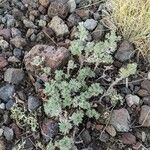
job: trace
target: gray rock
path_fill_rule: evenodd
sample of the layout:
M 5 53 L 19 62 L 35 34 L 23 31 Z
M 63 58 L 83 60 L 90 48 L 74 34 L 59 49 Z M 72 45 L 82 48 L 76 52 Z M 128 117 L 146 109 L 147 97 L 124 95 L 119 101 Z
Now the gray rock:
M 28 99 L 28 109 L 29 111 L 33 111 L 37 109 L 40 105 L 41 103 L 39 99 L 37 97 L 33 96 L 29 96 Z
M 100 137 L 100 139 L 99 137 L 100 141 L 104 142 L 105 143 L 110 139 L 109 135 L 105 132 L 103 132 Z
M 141 108 L 141 110 L 139 120 L 139 124 L 143 127 L 150 127 L 150 107 L 146 105 L 143 105 Z
M 24 18 L 23 22 L 25 26 L 25 27 L 30 28 L 37 28 L 37 26 L 35 26 L 33 22 L 29 20 L 25 19 Z
M 3 134 L 4 130 L 1 128 L 0 129 L 0 138 Z M 0 149 L 1 150 L 1 147 Z
M 10 40 L 11 44 L 13 44 L 15 47 L 20 48 L 21 48 L 26 45 L 26 40 L 24 38 L 17 36 L 15 37 Z
M 12 129 L 8 127 L 4 127 L 4 138 L 5 136 L 6 140 L 11 141 L 13 139 L 14 135 L 14 133 Z
M 130 107 L 133 105 L 137 105 L 137 107 L 140 103 L 140 98 L 136 95 L 128 94 L 125 98 L 128 105 Z
M 150 96 L 147 96 L 143 98 L 143 100 L 144 104 L 150 106 Z
M 89 18 L 90 14 L 90 10 L 86 9 L 87 10 L 83 9 L 77 9 L 76 11 L 77 15 L 79 15 L 82 20 L 87 20 Z
M 3 140 L 0 140 L 0 150 L 6 150 L 6 146 Z
M 79 4 L 81 1 L 82 0 L 75 0 L 76 4 Z
M 24 76 L 24 71 L 20 69 L 14 68 L 9 68 L 5 71 L 4 76 L 4 81 L 15 84 L 18 84 L 23 80 Z
M 63 36 L 69 33 L 68 27 L 60 17 L 56 16 L 54 17 L 53 17 L 49 25 L 50 28 L 55 32 L 57 36 Z
M 76 3 L 75 0 L 70 0 L 67 2 L 71 13 L 75 11 L 76 7 Z
M 19 59 L 21 59 L 21 58 L 23 54 L 22 49 L 16 48 L 13 50 L 13 55 Z
M 43 137 L 46 141 L 48 141 L 55 137 L 58 133 L 59 130 L 58 123 L 53 120 L 50 119 L 45 121 L 42 123 L 41 129 L 41 133 Z
M 133 57 L 135 52 L 134 49 L 133 45 L 126 40 L 124 40 L 120 45 L 115 55 L 115 58 L 120 61 L 123 62 L 128 60 L 132 58 Z
M 136 138 L 133 134 L 129 133 L 123 133 L 122 137 L 121 138 L 122 143 L 128 145 L 132 145 L 136 143 Z
M 13 38 L 17 36 L 21 37 L 21 31 L 20 30 L 16 28 L 12 28 L 11 31 L 12 36 Z
M 67 3 L 64 3 L 60 1 L 55 1 L 51 3 L 48 9 L 48 14 L 50 18 L 55 17 L 53 16 L 58 16 L 64 19 L 65 18 L 66 18 L 69 12 L 69 7 Z
M 94 19 L 96 20 L 100 20 L 101 16 L 101 15 L 97 12 L 93 14 Z
M 52 0 L 39 0 L 39 3 L 43 6 L 47 8 L 48 6 L 51 1 Z
M 130 89 L 126 87 L 122 87 L 121 90 L 122 93 L 125 94 L 131 94 L 131 90 Z
M 41 27 L 45 27 L 46 25 L 46 21 L 41 19 L 38 21 L 38 25 Z
M 3 103 L 0 104 L 0 109 L 4 110 L 5 108 L 5 104 Z
M 12 108 L 15 103 L 14 100 L 9 100 L 6 104 L 6 109 L 9 110 Z
M 0 39 L 0 48 L 3 50 L 7 49 L 9 47 L 9 43 L 6 41 L 2 39 Z
M 8 102 L 11 98 L 12 99 L 13 96 L 15 92 L 15 89 L 13 85 L 8 84 L 0 88 L 0 100 L 1 98 L 4 102 Z
M 96 27 L 98 22 L 96 20 L 92 19 L 87 19 L 84 23 L 85 28 L 89 30 L 90 31 L 94 30 Z
M 7 29 L 3 28 L 5 29 L 0 29 L 0 36 L 4 37 L 6 39 L 10 39 L 11 36 L 10 29 L 6 28 Z
M 150 80 L 145 80 L 141 83 L 141 87 L 149 92 L 147 93 L 150 93 Z
M 91 136 L 88 130 L 84 130 L 81 134 L 81 137 L 85 144 L 89 144 L 92 140 Z
M 137 92 L 138 96 L 142 97 L 146 97 L 150 95 L 149 94 L 148 91 L 144 89 L 141 89 Z
M 8 63 L 4 56 L 0 55 L 0 69 L 2 69 L 8 65 Z
M 5 17 L 7 21 L 6 25 L 7 23 L 7 27 L 14 27 L 15 25 L 16 20 L 14 18 L 12 15 L 6 14 Z
M 104 34 L 104 26 L 100 24 L 99 24 L 92 33 L 92 35 L 93 39 L 98 41 L 101 40 Z
M 106 128 L 106 132 L 113 137 L 115 137 L 117 133 L 115 129 L 112 125 L 108 125 Z
M 130 116 L 127 110 L 123 108 L 122 109 L 116 110 L 114 110 L 111 117 L 110 124 L 114 126 L 118 132 L 128 132 L 130 128 L 129 126 L 130 124 Z
M 13 56 L 11 56 L 8 58 L 8 62 L 13 63 L 19 63 L 20 61 L 17 57 Z
M 72 13 L 68 18 L 69 25 L 72 27 L 73 26 L 77 26 L 78 24 L 81 20 L 80 18 L 76 13 Z
M 3 124 L 7 124 L 6 125 L 10 123 L 10 113 L 7 111 L 5 111 L 3 115 Z

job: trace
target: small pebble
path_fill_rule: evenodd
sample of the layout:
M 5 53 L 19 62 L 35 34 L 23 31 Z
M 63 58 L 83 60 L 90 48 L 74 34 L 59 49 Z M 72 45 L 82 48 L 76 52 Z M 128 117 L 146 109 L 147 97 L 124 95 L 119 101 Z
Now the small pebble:
M 96 27 L 98 22 L 96 20 L 92 19 L 87 19 L 84 23 L 85 28 L 89 30 L 90 31 L 94 30 Z
M 137 105 L 137 107 L 140 103 L 140 98 L 136 95 L 129 94 L 125 97 L 126 99 L 126 101 L 129 107 L 131 107 L 133 105 Z
M 0 104 L 0 109 L 4 110 L 5 108 L 5 104 L 3 103 Z
M 14 133 L 12 129 L 8 127 L 4 127 L 4 135 L 6 139 L 6 140 L 11 141 L 13 139 L 14 135 Z

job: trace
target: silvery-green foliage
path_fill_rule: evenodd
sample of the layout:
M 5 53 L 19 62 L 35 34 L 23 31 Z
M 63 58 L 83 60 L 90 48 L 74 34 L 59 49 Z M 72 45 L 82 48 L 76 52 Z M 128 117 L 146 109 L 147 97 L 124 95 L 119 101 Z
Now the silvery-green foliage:
M 83 60 L 81 61 L 90 63 L 95 64 L 96 68 L 99 64 L 104 63 L 109 64 L 113 63 L 113 60 L 112 55 L 115 51 L 117 47 L 117 43 L 120 39 L 120 37 L 115 34 L 117 33 L 113 30 L 106 34 L 105 39 L 104 41 L 100 41 L 96 43 L 94 41 L 90 42 L 87 42 L 87 38 L 89 33 L 85 28 L 82 22 L 80 22 L 78 27 L 78 31 L 76 34 L 76 39 L 71 42 L 70 50 L 72 54 L 77 56 L 81 59 L 82 58 Z
M 61 150 L 70 150 L 72 148 L 73 140 L 70 138 L 66 136 L 62 138 L 62 139 L 55 143 L 56 147 L 57 147 Z
M 64 119 L 60 121 L 59 126 L 59 130 L 63 133 L 65 134 L 69 133 L 69 132 L 72 127 L 72 123 L 71 125 L 70 120 L 66 119 Z
M 73 122 L 73 124 L 77 126 L 81 123 L 82 123 L 84 115 L 84 112 L 80 110 L 79 110 L 75 112 L 74 112 L 70 118 Z
M 47 144 L 46 149 L 47 150 L 55 150 L 55 146 L 51 141 Z
M 72 70 L 77 67 L 76 66 L 74 62 L 70 61 L 68 65 L 67 72 L 60 70 L 56 70 L 51 76 L 49 81 L 45 83 L 45 87 L 44 92 L 47 96 L 47 99 L 44 104 L 44 110 L 47 116 L 51 117 L 55 117 L 58 118 L 59 122 L 59 130 L 65 135 L 67 135 L 73 127 L 74 126 L 78 126 L 82 121 L 84 116 L 87 116 L 91 118 L 96 118 L 96 120 L 99 116 L 95 109 L 94 110 L 93 105 L 91 102 L 92 98 L 96 98 L 97 97 L 103 93 L 103 89 L 100 85 L 99 83 L 91 83 L 87 81 L 95 76 L 95 73 L 88 67 L 84 67 L 78 70 L 72 77 L 68 75 L 68 71 Z M 68 114 L 68 109 L 70 110 L 74 110 L 72 113 Z M 67 115 L 63 116 L 65 115 L 67 111 Z M 64 118 L 66 119 L 61 119 Z
M 111 90 L 111 92 L 109 96 L 110 97 L 112 106 L 116 106 L 116 105 L 119 101 L 122 106 L 123 102 L 123 97 L 118 93 L 117 92 L 114 88 Z
M 130 76 L 130 75 L 134 75 L 136 73 L 137 69 L 137 64 L 135 63 L 131 63 L 127 64 L 127 65 L 128 66 L 120 68 L 119 73 L 120 78 L 126 78 Z
M 11 109 L 11 113 L 10 117 L 16 121 L 17 123 L 23 126 L 25 125 L 30 127 L 31 129 L 31 131 L 35 132 L 37 130 L 38 126 L 37 117 L 35 113 L 28 113 L 27 115 L 27 110 L 24 109 L 20 106 L 16 104 L 17 105 L 14 105 Z

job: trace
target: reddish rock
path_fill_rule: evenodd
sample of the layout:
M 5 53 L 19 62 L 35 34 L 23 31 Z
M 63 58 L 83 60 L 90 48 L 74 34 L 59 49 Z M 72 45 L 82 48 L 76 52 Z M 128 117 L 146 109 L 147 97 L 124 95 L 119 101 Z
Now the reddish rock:
M 39 0 L 39 2 L 42 6 L 47 7 L 48 7 L 48 6 L 50 2 L 50 0 Z
M 118 132 L 128 132 L 130 128 L 130 116 L 127 110 L 128 109 L 123 108 L 116 110 L 115 111 L 114 109 L 111 117 L 110 124 L 113 125 Z
M 139 142 L 137 142 L 137 143 L 133 145 L 133 150 L 144 150 L 142 144 Z
M 144 89 L 140 89 L 137 94 L 141 97 L 149 96 L 149 95 L 148 91 Z
M 141 109 L 139 120 L 139 124 L 143 127 L 150 127 L 150 107 L 146 105 L 143 105 Z
M 106 127 L 107 134 L 108 132 L 110 136 L 111 135 L 113 137 L 115 137 L 117 133 L 116 132 L 115 128 L 111 125 L 110 125 Z
M 136 143 L 136 138 L 133 134 L 129 133 L 124 133 L 121 138 L 122 143 L 124 144 L 131 145 Z
M 123 62 L 128 60 L 132 58 L 133 57 L 135 52 L 134 49 L 133 45 L 129 42 L 130 41 L 125 40 L 124 41 L 123 40 L 121 44 L 120 44 L 118 49 L 115 55 L 115 58 L 120 61 Z
M 66 63 L 69 57 L 69 50 L 63 47 L 61 47 L 55 48 L 54 46 L 42 45 L 37 45 L 35 46 L 26 54 L 24 59 L 26 68 L 27 70 L 35 73 L 36 69 L 34 64 L 33 66 L 33 63 L 32 63 L 35 57 L 38 56 L 41 58 L 44 58 L 44 65 L 51 68 L 52 69 L 56 69 Z
M 6 59 L 2 56 L 0 56 L 0 69 L 2 69 L 8 65 L 8 63 Z
M 77 11 L 76 9 L 76 14 L 81 18 L 84 20 L 88 19 L 90 14 L 90 11 L 88 10 L 82 9 L 78 9 Z
M 21 136 L 21 131 L 18 126 L 14 123 L 12 124 L 11 125 L 11 126 L 14 132 L 17 139 L 19 139 Z
M 67 3 L 63 3 L 58 1 L 55 1 L 51 3 L 48 9 L 48 14 L 50 18 L 51 16 L 51 18 L 55 16 L 58 16 L 62 18 L 66 18 L 69 12 L 69 7 Z
M 149 80 L 145 80 L 141 83 L 141 87 L 149 92 L 147 93 L 150 93 L 150 81 Z
M 0 140 L 0 150 L 6 150 L 6 146 L 3 140 Z
M 53 120 L 49 120 L 51 119 L 44 121 L 41 127 L 41 134 L 43 135 L 44 139 L 46 139 L 48 141 L 53 138 L 58 134 L 58 123 Z
M 10 41 L 15 47 L 20 48 L 26 45 L 26 40 L 25 39 L 18 36 L 15 37 L 10 40 Z
M 11 33 L 10 29 L 0 29 L 0 36 L 2 36 L 6 39 L 10 39 L 11 35 Z
M 150 96 L 147 96 L 143 98 L 143 100 L 144 104 L 150 106 Z

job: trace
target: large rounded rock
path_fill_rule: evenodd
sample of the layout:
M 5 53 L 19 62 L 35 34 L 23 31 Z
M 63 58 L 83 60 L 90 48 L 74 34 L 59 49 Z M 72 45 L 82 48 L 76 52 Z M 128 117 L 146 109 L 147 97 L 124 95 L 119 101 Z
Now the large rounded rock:
M 26 68 L 28 71 L 33 72 L 35 73 L 37 69 L 35 65 L 32 63 L 37 56 L 41 58 L 44 58 L 44 66 L 49 67 L 54 70 L 63 65 L 66 63 L 69 57 L 69 50 L 63 47 L 61 47 L 55 48 L 54 46 L 42 45 L 37 45 L 35 46 L 26 54 L 24 59 Z

